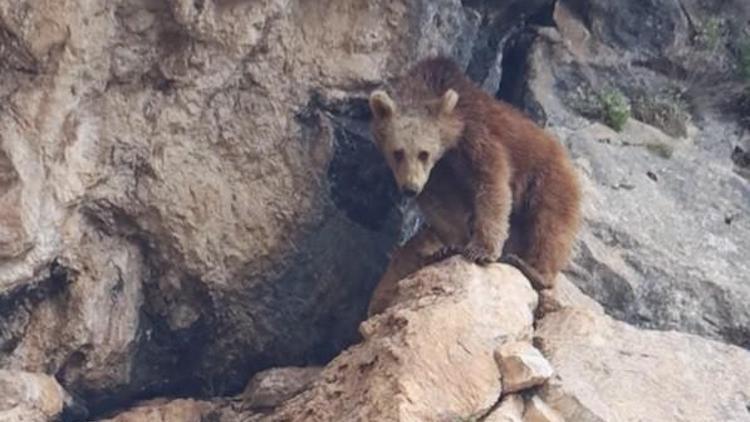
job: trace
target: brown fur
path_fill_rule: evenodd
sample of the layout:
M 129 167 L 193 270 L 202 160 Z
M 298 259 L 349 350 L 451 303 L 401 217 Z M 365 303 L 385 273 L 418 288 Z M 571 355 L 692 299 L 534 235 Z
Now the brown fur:
M 580 192 L 574 170 L 562 145 L 516 109 L 491 97 L 466 78 L 458 66 L 448 59 L 432 58 L 420 62 L 389 89 L 393 99 L 383 92 L 370 98 L 374 116 L 372 129 L 375 139 L 389 163 L 400 186 L 418 192 L 416 200 L 426 219 L 426 226 L 421 233 L 393 254 L 391 263 L 375 293 L 370 308 L 370 314 L 382 311 L 394 295 L 397 281 L 423 266 L 435 252 L 435 238 L 450 250 L 460 251 L 467 259 L 480 263 L 496 261 L 503 255 L 516 257 L 529 266 L 524 273 L 536 272 L 543 287 L 551 287 L 558 272 L 567 265 L 579 222 Z M 430 158 L 419 164 L 413 160 L 420 148 L 428 149 Z M 410 177 L 420 168 L 426 169 L 428 179 L 419 187 L 420 176 Z M 451 109 L 450 90 L 458 94 L 458 103 Z M 392 148 L 402 151 L 400 161 L 395 153 Z

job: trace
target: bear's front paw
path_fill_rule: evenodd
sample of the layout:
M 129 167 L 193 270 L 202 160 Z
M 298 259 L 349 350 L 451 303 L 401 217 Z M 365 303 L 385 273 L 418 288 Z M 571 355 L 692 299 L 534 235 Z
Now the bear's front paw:
M 471 242 L 463 249 L 462 254 L 467 260 L 481 265 L 485 265 L 494 262 L 499 258 L 490 248 L 484 247 L 475 243 Z

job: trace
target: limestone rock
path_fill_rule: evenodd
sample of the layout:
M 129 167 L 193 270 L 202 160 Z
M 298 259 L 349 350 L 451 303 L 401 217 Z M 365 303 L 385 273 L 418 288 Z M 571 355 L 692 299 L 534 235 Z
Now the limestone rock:
M 260 372 L 254 375 L 248 384 L 243 395 L 247 400 L 247 405 L 252 408 L 267 408 L 274 407 L 289 399 L 302 391 L 310 385 L 319 375 L 322 369 L 318 367 L 287 367 L 285 368 L 274 368 Z
M 555 368 L 556 376 L 543 387 L 542 398 L 568 420 L 583 422 L 652 421 L 741 421 L 750 420 L 747 406 L 750 395 L 750 352 L 745 350 L 688 334 L 642 330 L 589 310 L 568 308 L 547 316 L 539 323 L 536 333 L 538 343 Z
M 557 278 L 554 287 L 540 292 L 540 306 L 545 306 L 544 314 L 562 309 L 566 307 L 572 307 L 590 310 L 593 312 L 604 313 L 605 311 L 602 305 L 581 291 L 570 279 L 567 275 L 560 273 Z
M 239 395 L 253 371 L 276 366 L 322 364 L 359 339 L 357 328 L 393 242 L 411 231 L 399 228 L 402 215 L 388 168 L 369 138 L 366 93 L 427 54 L 442 53 L 456 58 L 483 88 L 528 110 L 570 147 L 586 190 L 585 219 L 578 250 L 567 278 L 617 318 L 640 326 L 687 331 L 749 347 L 750 289 L 741 276 L 749 273 L 750 227 L 747 181 L 734 173 L 729 156 L 744 132 L 730 113 L 702 110 L 701 101 L 734 96 L 731 84 L 704 82 L 736 73 L 750 7 L 746 0 L 695 0 L 609 3 L 603 0 L 464 0 L 289 1 L 285 0 L 2 0 L 0 12 L 0 367 L 55 375 L 61 386 L 85 403 L 93 417 L 142 397 L 145 391 L 154 396 Z M 620 134 L 595 123 L 572 101 L 579 88 L 595 93 L 614 87 L 633 99 L 633 117 Z M 683 93 L 695 94 L 696 122 L 662 118 L 662 108 L 651 114 L 635 100 L 674 94 L 665 105 L 682 105 Z M 579 303 L 597 307 L 568 284 L 559 284 L 547 302 L 553 310 Z M 716 48 L 700 49 L 715 23 Z
M 494 355 L 502 376 L 503 388 L 503 393 L 513 393 L 542 384 L 553 375 L 553 368 L 541 352 L 528 342 L 509 342 L 502 345 L 496 350 Z
M 524 399 L 519 395 L 512 394 L 503 398 L 500 405 L 484 418 L 484 422 L 523 422 L 524 409 L 525 409 Z
M 42 374 L 8 370 L 0 370 L 0 420 L 7 422 L 50 422 L 56 419 L 61 414 L 64 405 L 65 393 L 58 383 L 52 377 Z
M 396 421 L 401 420 L 444 420 L 481 415 L 492 407 L 501 394 L 501 381 L 491 352 L 504 341 L 529 340 L 537 298 L 527 280 L 514 268 L 498 264 L 484 268 L 468 263 L 461 258 L 453 258 L 424 269 L 401 282 L 397 304 L 362 324 L 363 342 L 346 350 L 324 369 L 318 381 L 309 389 L 286 403 L 265 420 L 278 421 L 300 418 L 309 421 L 352 420 Z
M 564 422 L 565 420 L 553 409 L 549 406 L 538 396 L 534 395 L 526 404 L 525 411 L 523 417 L 523 422 Z
M 399 234 L 397 200 L 387 167 L 368 137 L 366 96 L 369 90 L 427 54 L 442 53 L 456 56 L 483 78 L 492 66 L 496 85 L 502 35 L 524 22 L 517 14 L 532 15 L 551 0 L 505 2 L 503 7 L 473 8 L 457 0 L 322 2 L 195 0 L 34 1 L 6 0 L 0 2 L 0 314 L 0 365 L 57 374 L 64 387 L 82 397 L 95 415 L 117 403 L 129 403 L 147 390 L 157 395 L 241 392 L 253 370 L 275 366 L 325 362 L 354 341 L 372 289 Z

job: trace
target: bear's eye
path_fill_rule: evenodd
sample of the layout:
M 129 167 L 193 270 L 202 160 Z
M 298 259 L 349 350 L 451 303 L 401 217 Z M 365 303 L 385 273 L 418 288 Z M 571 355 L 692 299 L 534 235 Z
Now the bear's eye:
M 404 150 L 396 150 L 395 152 L 394 150 L 393 156 L 396 162 L 401 162 L 404 158 Z
M 429 153 L 426 151 L 421 151 L 418 156 L 418 159 L 422 162 L 427 162 L 427 161 L 429 158 Z

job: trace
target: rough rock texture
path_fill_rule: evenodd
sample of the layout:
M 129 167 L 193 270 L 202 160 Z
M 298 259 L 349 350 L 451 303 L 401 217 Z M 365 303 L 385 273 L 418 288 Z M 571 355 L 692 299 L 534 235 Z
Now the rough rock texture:
M 254 375 L 248 384 L 243 394 L 246 400 L 246 405 L 251 408 L 270 408 L 275 407 L 304 390 L 318 378 L 322 369 L 318 367 L 288 367 L 286 368 L 274 368 L 260 372 Z
M 564 422 L 565 420 L 553 409 L 539 397 L 535 395 L 531 399 L 527 401 L 523 417 L 523 422 Z M 576 418 L 571 420 L 577 420 Z
M 455 56 L 491 85 L 497 84 L 502 43 L 509 31 L 552 1 L 505 1 L 501 7 L 461 1 L 261 1 L 197 0 L 34 1 L 8 0 L 0 3 L 0 366 L 54 374 L 94 415 L 136 399 L 164 395 L 212 396 L 239 392 L 253 373 L 271 366 L 325 362 L 358 338 L 356 329 L 390 248 L 399 234 L 396 200 L 389 173 L 368 138 L 365 94 L 373 87 L 425 55 L 440 52 Z
M 494 405 L 501 393 L 500 375 L 493 357 L 493 350 L 503 342 L 530 339 L 537 296 L 526 279 L 514 268 L 497 264 L 484 269 L 468 263 L 461 258 L 453 258 L 442 263 L 429 267 L 402 281 L 397 303 L 382 314 L 372 318 L 362 324 L 363 342 L 345 351 L 328 365 L 312 388 L 291 400 L 272 415 L 259 420 L 279 421 L 304 419 L 310 421 L 353 420 L 404 421 L 448 420 L 482 415 Z
M 512 393 L 527 389 L 542 384 L 553 375 L 554 371 L 550 364 L 541 353 L 541 352 L 528 342 L 507 342 L 498 348 L 494 353 L 495 359 L 498 364 L 502 378 L 503 388 L 503 393 Z
M 0 370 L 0 420 L 7 422 L 42 422 L 51 421 L 62 414 L 65 397 L 63 389 L 52 377 L 41 374 L 18 371 Z
M 743 142 L 743 132 L 732 116 L 717 105 L 712 93 L 721 91 L 725 100 L 736 94 L 737 59 L 732 50 L 742 38 L 737 25 L 750 17 L 747 1 L 681 1 L 613 3 L 595 0 L 559 1 L 552 17 L 557 27 L 525 31 L 510 41 L 506 57 L 515 57 L 523 75 L 513 89 L 501 89 L 500 94 L 515 102 L 542 121 L 567 145 L 581 173 L 585 200 L 585 222 L 569 279 L 602 304 L 612 316 L 644 327 L 682 330 L 750 347 L 750 262 L 747 258 L 750 245 L 750 184 L 735 171 L 730 155 L 736 144 Z M 619 134 L 604 125 L 599 96 L 617 90 L 632 104 L 632 117 Z M 708 36 L 715 38 L 713 49 L 704 45 Z
M 567 144 L 580 170 L 586 191 L 586 218 L 574 266 L 545 305 L 557 309 L 574 303 L 643 327 L 682 330 L 750 348 L 750 217 L 750 191 L 745 156 L 750 147 L 747 81 L 741 80 L 750 4 L 744 0 L 681 0 L 614 2 L 602 0 L 447 0 L 345 1 L 255 0 L 5 0 L 0 3 L 0 368 L 48 374 L 72 395 L 66 407 L 70 420 L 94 419 L 136 401 L 160 396 L 209 398 L 240 393 L 253 373 L 275 366 L 323 364 L 360 338 L 356 329 L 391 246 L 414 231 L 412 213 L 400 206 L 387 169 L 368 138 L 366 92 L 428 54 L 439 52 L 454 56 L 485 89 L 521 106 Z M 603 126 L 599 96 L 616 89 L 631 101 L 632 118 L 619 134 Z M 579 293 L 574 284 L 602 305 Z
M 640 330 L 599 313 L 573 308 L 567 308 L 549 315 L 539 322 L 535 334 L 542 351 L 549 359 L 557 374 L 543 389 L 543 399 L 563 415 L 566 420 L 583 422 L 640 421 L 750 421 L 750 383 L 750 351 L 683 333 Z
M 523 416 L 525 407 L 524 400 L 520 395 L 513 394 L 503 398 L 499 406 L 484 418 L 484 422 L 523 422 Z
M 557 422 L 563 420 L 581 422 L 750 421 L 749 403 L 750 351 L 684 333 L 643 330 L 615 320 L 599 311 L 582 305 L 566 306 L 533 323 L 532 311 L 538 297 L 518 271 L 499 264 L 484 269 L 456 257 L 425 269 L 402 282 L 396 306 L 362 324 L 364 342 L 351 347 L 328 364 L 310 388 L 274 409 L 248 409 L 245 397 L 215 400 L 194 411 L 213 421 L 328 421 L 332 420 L 433 421 L 474 420 L 513 422 Z M 555 374 L 545 385 L 513 395 L 506 392 L 493 358 L 493 349 L 529 340 L 533 329 L 534 341 L 555 369 Z M 130 422 L 146 422 L 197 404 L 181 401 L 158 404 L 148 403 L 119 416 Z

